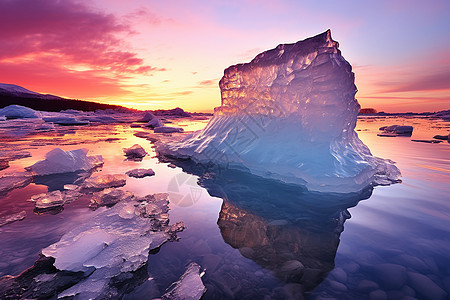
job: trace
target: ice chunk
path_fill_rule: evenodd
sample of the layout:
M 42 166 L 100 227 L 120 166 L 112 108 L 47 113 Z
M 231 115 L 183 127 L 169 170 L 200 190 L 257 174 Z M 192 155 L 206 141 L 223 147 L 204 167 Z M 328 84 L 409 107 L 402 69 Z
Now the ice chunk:
M 35 195 L 31 197 L 31 200 L 35 202 L 35 207 L 38 209 L 48 209 L 63 206 L 64 204 L 64 197 L 61 191 L 57 190 L 52 192 Z
M 30 118 L 39 118 L 42 116 L 39 112 L 27 107 L 19 105 L 10 105 L 0 109 L 0 116 L 4 116 L 9 119 Z
M 203 284 L 201 277 L 201 267 L 197 263 L 193 262 L 187 267 L 187 269 L 177 282 L 173 283 L 162 297 L 162 299 L 169 300 L 183 300 L 181 299 L 191 300 L 200 299 L 206 291 L 206 288 Z
M 413 127 L 411 126 L 404 126 L 396 125 L 392 125 L 390 126 L 386 126 L 379 128 L 384 132 L 380 134 L 377 135 L 380 136 L 400 136 L 398 135 L 405 136 L 411 136 L 413 131 Z
M 2 115 L 1 117 L 0 115 L 0 121 L 6 121 L 7 120 L 6 116 Z
M 155 118 L 151 120 L 144 126 L 149 127 L 150 127 L 154 128 L 163 126 L 163 125 L 160 119 L 159 119 L 155 117 Z
M 133 199 L 133 195 L 132 193 L 117 189 L 113 188 L 109 188 L 99 192 L 94 193 L 93 197 L 91 198 L 91 202 L 90 207 L 95 208 L 97 208 L 101 206 L 111 206 L 121 201 L 128 201 Z
M 51 122 L 55 124 L 62 125 L 88 125 L 89 123 L 89 121 L 84 120 L 80 120 L 72 116 L 52 116 L 50 117 L 43 117 L 42 119 L 46 122 Z
M 157 133 L 180 133 L 184 131 L 183 128 L 173 127 L 163 126 L 165 127 L 160 127 L 154 128 L 154 132 Z
M 0 194 L 6 193 L 11 190 L 18 188 L 22 188 L 26 186 L 32 182 L 32 177 L 30 173 L 26 172 L 19 172 L 15 173 L 9 173 L 3 174 L 0 178 Z
M 44 210 L 57 208 L 61 207 L 65 204 L 69 203 L 79 198 L 84 195 L 77 190 L 69 190 L 61 191 L 57 190 L 51 192 L 34 195 L 31 197 L 31 201 L 35 202 L 36 209 L 40 210 Z
M 160 143 L 156 150 L 161 154 L 181 158 L 189 158 L 198 163 L 206 164 L 210 163 L 236 169 L 245 170 L 257 175 L 306 186 L 309 190 L 344 193 L 358 191 L 373 183 L 376 177 L 383 177 L 394 183 L 400 175 L 399 171 L 391 162 L 372 156 L 369 149 L 362 143 L 354 129 L 360 107 L 355 98 L 356 89 L 352 67 L 341 55 L 337 42 L 331 38 L 330 30 L 319 35 L 293 44 L 282 44 L 258 55 L 249 63 L 235 65 L 226 69 L 219 83 L 221 91 L 222 105 L 216 109 L 213 117 L 204 129 L 187 137 L 184 141 Z
M 0 227 L 14 222 L 23 220 L 26 216 L 26 211 L 21 211 L 21 212 L 13 214 L 0 217 Z
M 127 175 L 130 177 L 141 178 L 148 176 L 152 176 L 156 174 L 155 173 L 152 169 L 132 169 L 134 170 L 127 171 L 126 174 Z
M 30 170 L 34 174 L 39 176 L 44 175 L 75 172 L 83 170 L 86 171 L 90 170 L 104 163 L 101 156 L 87 156 L 88 150 L 86 149 L 80 149 L 69 151 L 65 151 L 59 148 L 55 148 L 46 154 L 46 159 L 38 162 L 26 169 Z
M 159 247 L 167 241 L 172 239 L 174 234 L 184 228 L 171 226 L 155 227 L 155 219 L 151 217 L 144 217 L 140 212 L 140 207 L 153 201 L 157 201 L 155 197 L 149 195 L 144 202 L 140 203 L 136 201 L 121 202 L 109 209 L 99 209 L 97 214 L 88 222 L 65 234 L 60 241 L 42 250 L 43 255 L 55 258 L 54 266 L 60 270 L 75 271 L 84 271 L 87 277 L 59 294 L 58 298 L 76 296 L 82 299 L 90 299 L 103 298 L 117 292 L 115 285 L 119 283 L 121 273 L 133 272 L 144 266 L 147 261 L 149 251 Z
M 91 177 L 86 179 L 82 185 L 82 190 L 100 190 L 108 188 L 119 187 L 124 186 L 126 183 L 126 175 L 124 174 L 105 174 L 103 175 L 99 175 Z
M 156 118 L 156 117 L 152 112 L 148 111 L 146 111 L 142 119 L 139 120 L 139 122 L 148 122 Z
M 136 144 L 129 148 L 124 148 L 123 150 L 125 154 L 126 157 L 127 155 L 127 158 L 134 159 L 141 159 L 147 155 L 148 154 L 145 150 L 144 148 L 137 144 Z

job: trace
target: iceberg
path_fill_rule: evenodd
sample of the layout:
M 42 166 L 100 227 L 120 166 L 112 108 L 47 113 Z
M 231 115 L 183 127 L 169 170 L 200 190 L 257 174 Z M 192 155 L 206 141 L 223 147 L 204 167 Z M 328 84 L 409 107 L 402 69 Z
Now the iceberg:
M 101 156 L 87 156 L 88 149 L 78 149 L 70 151 L 65 151 L 59 148 L 55 148 L 47 153 L 45 160 L 38 161 L 33 165 L 25 169 L 30 171 L 35 175 L 39 176 L 46 175 L 64 173 L 68 173 L 80 171 L 88 171 L 103 164 L 103 160 Z
M 183 141 L 161 142 L 157 146 L 158 153 L 163 156 L 188 159 L 200 164 L 207 165 L 211 163 L 228 168 L 243 170 L 264 177 L 304 186 L 310 191 L 348 193 L 358 191 L 370 185 L 389 182 L 397 182 L 400 172 L 393 162 L 372 156 L 367 146 L 362 143 L 354 129 L 360 107 L 355 97 L 357 91 L 351 65 L 342 57 L 338 42 L 332 39 L 330 29 L 326 32 L 293 44 L 282 44 L 273 49 L 258 54 L 251 62 L 231 66 L 224 71 L 224 75 L 219 83 L 221 91 L 221 106 L 216 108 L 213 117 L 204 129 L 189 135 Z

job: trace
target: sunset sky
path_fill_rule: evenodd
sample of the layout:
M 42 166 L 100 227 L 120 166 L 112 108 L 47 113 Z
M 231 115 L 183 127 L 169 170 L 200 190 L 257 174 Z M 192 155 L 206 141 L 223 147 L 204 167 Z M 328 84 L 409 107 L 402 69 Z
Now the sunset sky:
M 334 40 L 339 41 L 342 54 L 353 65 L 358 89 L 357 98 L 362 107 L 371 107 L 385 112 L 428 111 L 450 109 L 450 0 L 410 1 L 363 1 L 233 0 L 214 1 L 166 0 L 89 0 L 85 1 L 65 0 L 0 0 L 0 82 L 16 84 L 37 92 L 120 105 L 141 109 L 153 109 L 181 107 L 189 111 L 210 111 L 221 103 L 218 82 L 225 68 L 233 64 L 249 61 L 260 52 L 276 47 L 279 43 L 292 43 L 331 29 Z

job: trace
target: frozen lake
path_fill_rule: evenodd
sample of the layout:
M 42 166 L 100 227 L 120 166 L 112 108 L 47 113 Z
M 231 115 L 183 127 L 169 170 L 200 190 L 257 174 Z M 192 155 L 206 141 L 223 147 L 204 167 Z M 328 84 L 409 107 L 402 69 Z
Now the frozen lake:
M 378 187 L 347 195 L 311 193 L 301 188 L 214 166 L 193 166 L 185 162 L 159 161 L 150 141 L 133 135 L 150 129 L 131 127 L 128 123 L 91 126 L 58 126 L 52 131 L 30 134 L 25 129 L 27 120 L 11 120 L 0 123 L 1 150 L 3 155 L 29 151 L 32 156 L 10 161 L 10 167 L 0 173 L 18 172 L 44 158 L 45 154 L 56 147 L 66 150 L 89 148 L 89 155 L 103 155 L 104 166 L 96 171 L 100 174 L 122 174 L 134 168 L 152 168 L 157 175 L 140 179 L 128 177 L 126 185 L 120 188 L 141 196 L 156 193 L 169 193 L 170 204 L 169 223 L 184 222 L 186 229 L 178 234 L 179 241 L 166 243 L 159 250 L 150 252 L 143 282 L 123 295 L 124 299 L 157 298 L 181 276 L 190 262 L 197 262 L 206 272 L 202 279 L 207 289 L 204 299 L 281 299 L 306 297 L 312 299 L 338 298 L 343 299 L 447 299 L 450 294 L 450 204 L 449 200 L 450 166 L 450 144 L 445 141 L 439 144 L 412 142 L 411 139 L 431 139 L 435 134 L 449 135 L 450 124 L 439 119 L 394 117 L 382 118 L 358 118 L 357 133 L 375 156 L 395 161 L 402 174 L 402 183 Z M 60 189 L 76 180 L 77 175 L 42 176 L 29 185 L 0 196 L 0 217 L 26 211 L 24 220 L 0 226 L 0 276 L 17 275 L 33 265 L 41 250 L 58 241 L 64 233 L 88 221 L 96 213 L 88 208 L 89 198 L 83 197 L 56 211 L 34 212 L 34 203 L 29 200 L 32 195 Z M 380 127 L 394 124 L 414 126 L 413 137 L 378 137 Z M 139 143 L 149 154 L 141 161 L 126 161 L 122 149 Z M 198 130 L 205 126 L 208 120 L 180 118 L 171 121 L 187 131 Z

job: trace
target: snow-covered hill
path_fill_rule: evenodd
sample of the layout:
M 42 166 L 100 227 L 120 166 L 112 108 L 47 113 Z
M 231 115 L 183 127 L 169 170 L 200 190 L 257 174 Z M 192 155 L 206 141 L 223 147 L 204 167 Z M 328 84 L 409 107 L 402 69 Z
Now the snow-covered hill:
M 48 94 L 42 94 L 35 92 L 31 91 L 27 89 L 17 85 L 11 84 L 0 83 L 0 94 L 5 95 L 17 97 L 37 98 L 42 99 L 63 99 L 60 97 Z

